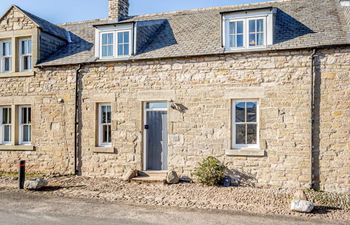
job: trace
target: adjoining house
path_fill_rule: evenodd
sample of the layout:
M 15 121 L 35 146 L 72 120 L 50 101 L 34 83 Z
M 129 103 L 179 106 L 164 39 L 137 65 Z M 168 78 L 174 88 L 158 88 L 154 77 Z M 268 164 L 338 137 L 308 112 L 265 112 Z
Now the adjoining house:
M 346 192 L 350 189 L 350 0 L 288 0 L 137 16 L 128 16 L 129 0 L 109 0 L 109 18 L 55 25 L 13 5 L 0 19 L 0 119 L 0 171 L 16 171 L 19 159 L 27 160 L 28 172 L 118 177 L 130 168 L 146 171 L 176 170 L 179 174 L 190 176 L 199 161 L 208 156 L 216 156 L 235 173 L 257 185 L 294 188 L 312 187 L 327 191 Z

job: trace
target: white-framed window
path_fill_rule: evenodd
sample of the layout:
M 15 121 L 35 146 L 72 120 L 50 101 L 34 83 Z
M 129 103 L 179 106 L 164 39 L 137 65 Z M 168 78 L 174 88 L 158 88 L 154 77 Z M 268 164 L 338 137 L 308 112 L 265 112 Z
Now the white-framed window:
M 19 42 L 20 47 L 19 49 L 20 53 L 19 51 L 20 58 L 19 56 L 20 66 L 20 71 L 27 71 L 32 70 L 32 42 L 30 38 L 26 38 L 28 39 L 20 39 Z
M 132 56 L 135 39 L 134 41 L 133 37 L 134 33 L 133 32 L 134 28 L 133 24 L 119 24 L 115 26 L 113 25 L 108 25 L 96 27 L 95 34 L 95 57 L 102 59 L 107 59 L 105 60 L 111 59 L 126 58 Z
M 228 13 L 223 15 L 223 43 L 226 50 L 239 50 L 244 49 L 265 48 L 273 44 L 273 34 L 274 14 L 276 13 L 276 9 L 266 9 L 252 11 L 240 12 L 236 12 Z
M 1 138 L 0 142 L 4 145 L 11 144 L 12 138 L 12 111 L 10 106 L 3 106 L 5 107 L 0 107 L 0 115 L 1 123 L 0 134 Z
M 233 21 L 229 22 L 229 30 L 228 32 L 229 44 L 231 48 L 243 48 L 245 43 L 244 36 L 244 20 L 235 20 L 237 21 Z
M 266 22 L 265 18 L 261 18 L 257 19 L 249 19 L 248 22 L 249 36 L 248 34 L 249 42 L 249 47 L 261 47 L 266 45 L 266 37 L 265 39 L 266 33 Z
M 20 106 L 19 109 L 19 144 L 24 145 L 30 145 L 31 143 L 31 107 L 29 106 Z
M 6 40 L 4 41 L 0 41 L 0 72 L 2 73 L 6 73 L 11 72 L 12 68 L 12 45 L 11 40 Z
M 103 147 L 107 147 L 111 146 L 112 142 L 111 141 L 111 106 L 112 105 L 103 103 L 98 105 L 98 146 Z
M 129 56 L 130 54 L 130 31 L 119 31 L 121 32 L 117 32 L 117 53 L 118 57 L 122 57 Z
M 259 147 L 259 100 L 233 100 L 232 103 L 232 148 L 237 149 L 247 148 L 258 149 Z
M 101 38 L 100 36 L 101 44 L 100 42 L 101 48 L 101 58 L 113 58 L 114 56 L 114 32 L 104 32 L 106 33 L 101 33 Z

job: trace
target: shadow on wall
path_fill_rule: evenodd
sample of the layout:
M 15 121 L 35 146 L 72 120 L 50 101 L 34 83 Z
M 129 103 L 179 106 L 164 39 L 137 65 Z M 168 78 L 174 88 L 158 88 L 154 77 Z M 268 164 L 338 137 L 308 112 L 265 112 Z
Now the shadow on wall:
M 240 186 L 247 186 L 254 187 L 257 182 L 257 179 L 253 176 L 234 169 L 230 169 L 226 167 L 225 174 L 225 176 L 230 176 L 233 182 L 233 183 L 238 182 Z
M 276 17 L 275 21 L 274 40 L 274 44 L 278 44 L 287 41 L 291 40 L 298 37 L 303 36 L 307 34 L 314 33 L 314 31 L 288 14 L 283 11 L 279 9 L 277 9 Z

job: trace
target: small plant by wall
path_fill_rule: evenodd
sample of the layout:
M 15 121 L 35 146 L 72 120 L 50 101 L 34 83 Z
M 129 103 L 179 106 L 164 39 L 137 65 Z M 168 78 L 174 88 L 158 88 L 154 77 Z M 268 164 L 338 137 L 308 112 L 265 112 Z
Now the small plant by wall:
M 225 169 L 226 167 L 217 159 L 215 157 L 209 156 L 203 160 L 195 170 L 194 174 L 198 181 L 199 182 L 206 185 L 211 186 L 217 185 L 221 182 L 224 177 Z

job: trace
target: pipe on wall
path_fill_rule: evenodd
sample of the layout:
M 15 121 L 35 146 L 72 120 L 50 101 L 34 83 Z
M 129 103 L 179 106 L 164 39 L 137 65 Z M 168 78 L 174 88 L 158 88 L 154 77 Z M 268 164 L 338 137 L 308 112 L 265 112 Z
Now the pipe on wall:
M 315 58 L 317 54 L 317 49 L 313 49 L 311 56 L 311 72 L 310 91 L 310 186 L 308 186 L 312 189 L 316 188 L 315 187 L 314 182 L 314 170 L 313 166 L 314 162 L 314 153 L 313 155 L 314 149 L 314 119 L 315 99 Z
M 79 64 L 79 65 L 75 72 L 75 80 L 76 84 L 75 89 L 75 117 L 74 136 L 74 174 L 76 175 L 80 175 L 81 172 L 78 164 L 80 148 L 79 140 L 77 139 L 81 138 L 78 136 L 80 135 L 78 130 L 80 118 L 79 117 L 80 115 L 78 103 L 79 101 L 79 91 L 80 73 L 82 69 L 83 64 Z

